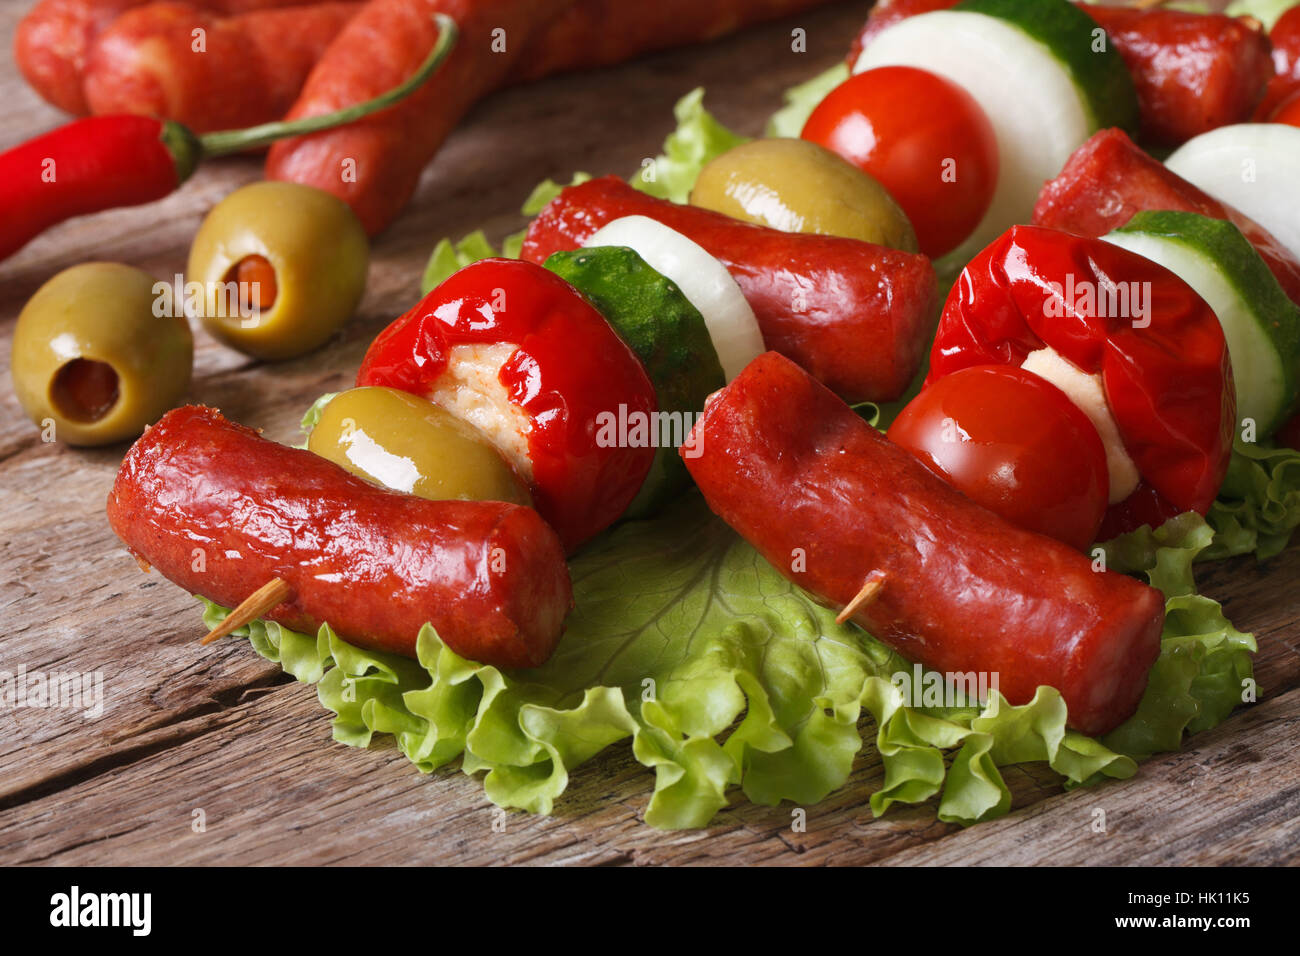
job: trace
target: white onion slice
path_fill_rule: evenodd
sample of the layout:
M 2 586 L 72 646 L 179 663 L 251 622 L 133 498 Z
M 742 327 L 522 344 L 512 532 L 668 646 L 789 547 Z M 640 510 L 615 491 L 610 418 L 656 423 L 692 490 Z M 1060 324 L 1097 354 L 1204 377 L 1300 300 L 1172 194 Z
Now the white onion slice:
M 618 246 L 631 248 L 651 267 L 677 285 L 688 300 L 702 315 L 728 383 L 751 361 L 766 350 L 757 321 L 738 284 L 722 264 L 694 241 L 656 220 L 643 216 L 628 216 L 611 221 L 591 236 L 583 246 Z

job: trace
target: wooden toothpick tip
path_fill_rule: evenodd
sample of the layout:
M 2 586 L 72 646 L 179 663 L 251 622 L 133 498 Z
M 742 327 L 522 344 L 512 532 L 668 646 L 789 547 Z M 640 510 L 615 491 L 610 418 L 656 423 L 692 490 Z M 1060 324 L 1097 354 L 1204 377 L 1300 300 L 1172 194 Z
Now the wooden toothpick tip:
M 218 626 L 214 628 L 199 642 L 203 645 L 207 645 L 226 636 L 235 630 L 264 615 L 288 599 L 292 593 L 290 586 L 281 578 L 273 578 L 237 606 Z
M 853 616 L 858 611 L 875 600 L 883 586 L 886 576 L 884 572 L 879 570 L 873 570 L 865 578 L 861 589 L 836 617 L 836 624 L 842 624 Z

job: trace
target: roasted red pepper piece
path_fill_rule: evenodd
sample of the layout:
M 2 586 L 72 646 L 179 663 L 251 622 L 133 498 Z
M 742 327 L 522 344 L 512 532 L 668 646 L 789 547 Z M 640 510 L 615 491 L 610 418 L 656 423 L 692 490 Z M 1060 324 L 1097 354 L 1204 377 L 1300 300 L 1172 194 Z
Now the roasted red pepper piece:
M 1045 184 L 1034 210 L 1033 223 L 1091 237 L 1100 236 L 1128 222 L 1137 211 L 1166 210 L 1191 212 L 1233 222 L 1256 249 L 1289 297 L 1300 306 L 1300 263 L 1267 230 L 1237 210 L 1216 200 L 1144 152 L 1120 129 L 1106 129 L 1096 133 L 1075 151 L 1058 177 Z
M 531 224 L 521 252 L 524 259 L 540 263 L 555 251 L 577 249 L 602 226 L 623 216 L 645 215 L 683 234 L 720 261 L 731 273 L 754 312 L 766 347 L 788 356 L 848 401 L 891 401 L 902 395 L 920 367 L 937 305 L 937 286 L 933 267 L 926 257 L 844 237 L 785 232 L 737 220 L 716 212 L 648 196 L 612 175 L 566 188 Z
M 961 368 L 986 364 L 1021 365 L 1029 353 L 1048 346 L 1088 375 L 1101 374 L 1106 399 L 1127 453 L 1141 473 L 1142 482 L 1129 498 L 1110 507 L 1100 535 L 1104 538 L 1192 509 L 1204 515 L 1217 494 L 1227 470 L 1235 423 L 1235 395 L 1228 352 L 1219 320 L 1209 306 L 1178 276 L 1148 259 L 1105 242 L 1035 226 L 1015 226 L 977 256 L 962 273 L 947 300 L 932 351 L 928 383 Z M 1147 296 L 1142 315 L 1109 315 L 1099 291 L 1117 288 Z
M 359 386 L 387 386 L 427 397 L 449 366 L 452 348 L 462 345 L 516 345 L 497 375 L 511 402 L 528 416 L 527 454 L 532 466 L 531 487 L 537 511 L 553 525 L 570 552 L 618 519 L 639 491 L 657 451 L 652 445 L 603 444 L 599 436 L 602 412 L 633 422 L 658 410 L 656 393 L 637 357 L 602 316 L 575 288 L 544 268 L 522 260 L 485 259 L 458 271 L 380 334 L 365 355 L 355 383 Z

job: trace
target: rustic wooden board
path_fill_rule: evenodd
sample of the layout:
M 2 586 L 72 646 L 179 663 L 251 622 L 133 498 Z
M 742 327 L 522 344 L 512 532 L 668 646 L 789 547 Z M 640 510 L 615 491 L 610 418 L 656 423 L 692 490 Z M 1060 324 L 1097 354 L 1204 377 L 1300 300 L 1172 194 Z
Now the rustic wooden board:
M 1064 795 L 1052 773 L 1032 766 L 1007 770 L 1016 811 L 1004 820 L 963 831 L 935 821 L 933 804 L 872 818 L 865 799 L 882 781 L 878 760 L 863 754 L 848 786 L 808 811 L 807 832 L 792 831 L 792 807 L 752 807 L 740 795 L 706 832 L 661 833 L 641 823 L 652 777 L 619 745 L 578 770 L 554 817 L 500 816 L 475 782 L 452 770 L 422 777 L 390 745 L 362 753 L 334 743 L 313 689 L 292 682 L 237 640 L 201 650 L 195 603 L 157 576 L 143 576 L 107 528 L 101 507 L 124 448 L 84 451 L 46 444 L 21 413 L 6 382 L 0 395 L 0 669 L 103 671 L 105 712 L 94 721 L 68 710 L 0 710 L 0 862 L 81 863 L 850 863 L 881 862 L 1276 863 L 1297 860 L 1300 778 L 1291 738 L 1300 719 L 1300 550 L 1293 549 L 1263 568 L 1243 559 L 1201 571 L 1202 583 L 1241 627 L 1257 631 L 1262 702 L 1176 754 L 1152 760 L 1134 780 Z M 322 392 L 346 386 L 373 334 L 415 300 L 422 263 L 434 239 L 483 227 L 495 238 L 521 225 L 517 205 L 538 180 L 575 171 L 628 172 L 657 151 L 678 95 L 702 82 L 719 117 L 743 132 L 756 133 L 783 89 L 834 62 L 865 14 L 867 3 L 848 3 L 703 47 L 661 55 L 597 74 L 565 77 L 498 95 L 466 121 L 427 172 L 415 204 L 376 245 L 367 293 L 356 320 L 322 351 L 297 361 L 258 365 L 198 334 L 193 396 L 281 440 L 294 440 L 301 410 Z M 165 202 L 68 223 L 0 265 L 0 362 L 7 366 L 13 321 L 26 298 L 54 271 L 88 259 L 125 261 L 165 278 L 183 270 L 188 241 L 204 212 L 233 187 L 258 177 L 259 163 L 245 158 L 214 165 Z M 0 65 L 0 149 L 61 121 L 22 84 L 6 52 Z M 0 5 L 0 48 L 8 51 L 25 2 Z M 808 30 L 808 53 L 791 53 L 788 32 L 796 25 Z M 1107 813 L 1106 832 L 1092 829 L 1098 807 Z M 193 829 L 194 811 L 203 810 L 204 830 Z

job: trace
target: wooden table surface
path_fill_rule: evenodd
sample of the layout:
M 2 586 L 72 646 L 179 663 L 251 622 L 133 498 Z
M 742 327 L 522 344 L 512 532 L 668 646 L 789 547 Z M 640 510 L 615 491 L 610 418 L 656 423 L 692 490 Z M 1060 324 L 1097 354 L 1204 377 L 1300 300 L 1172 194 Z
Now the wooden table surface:
M 882 782 L 879 761 L 867 750 L 847 786 L 807 811 L 806 832 L 792 832 L 792 806 L 751 806 L 740 793 L 707 830 L 661 833 L 641 822 L 653 778 L 620 743 L 578 770 L 552 818 L 510 813 L 503 833 L 479 783 L 452 769 L 422 776 L 390 745 L 363 752 L 335 743 L 313 688 L 293 682 L 237 639 L 203 649 L 194 599 L 155 575 L 144 576 L 107 527 L 102 505 L 125 447 L 83 451 L 45 442 L 19 409 L 7 380 L 0 387 L 0 670 L 103 672 L 105 705 L 98 720 L 67 709 L 0 709 L 0 863 L 122 864 L 383 863 L 1098 863 L 1258 864 L 1300 861 L 1300 765 L 1294 740 L 1300 728 L 1300 548 L 1259 567 L 1250 558 L 1199 569 L 1200 582 L 1240 627 L 1257 633 L 1260 701 L 1173 754 L 1150 760 L 1133 779 L 1065 794 L 1043 766 L 1007 768 L 1015 812 L 967 830 L 935 821 L 935 802 L 872 818 L 866 799 Z M 280 440 L 295 440 L 300 412 L 321 393 L 347 386 L 371 337 L 417 298 L 420 269 L 435 239 L 484 227 L 494 239 L 521 225 L 517 207 L 536 181 L 582 170 L 627 173 L 658 152 L 676 97 L 700 83 L 722 121 L 755 134 L 785 88 L 837 60 L 869 4 L 846 3 L 698 48 L 664 54 L 601 73 L 564 77 L 496 96 L 471 115 L 429 168 L 413 205 L 375 245 L 367 292 L 357 318 L 322 351 L 290 363 L 260 365 L 198 333 L 193 397 Z M 126 262 L 166 279 L 182 271 L 189 242 L 204 212 L 235 186 L 258 178 L 260 163 L 240 159 L 213 165 L 166 202 L 66 223 L 0 266 L 0 363 L 7 367 L 13 322 L 24 301 L 55 271 L 92 258 Z M 27 0 L 0 0 L 0 148 L 6 148 L 62 120 L 20 81 L 8 51 Z M 808 52 L 790 52 L 790 29 L 807 29 Z M 1106 833 L 1092 828 L 1095 808 L 1106 810 Z M 191 827 L 199 809 L 207 826 Z

